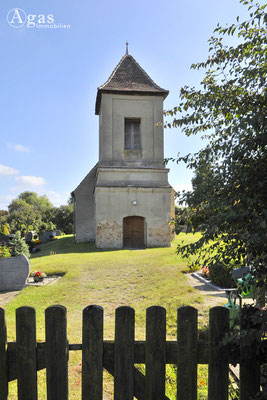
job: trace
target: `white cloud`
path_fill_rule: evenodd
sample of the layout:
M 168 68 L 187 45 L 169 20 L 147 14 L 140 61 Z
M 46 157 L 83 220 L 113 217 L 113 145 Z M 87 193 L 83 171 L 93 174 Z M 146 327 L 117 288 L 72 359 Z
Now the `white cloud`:
M 37 187 L 45 185 L 46 183 L 45 179 L 41 177 L 31 176 L 17 176 L 15 179 L 16 182 L 18 186 L 28 186 L 33 187 L 37 186 Z
M 27 147 L 19 144 L 15 144 L 14 147 L 15 150 L 20 152 L 24 152 L 26 153 L 30 152 L 30 149 Z
M 30 148 L 20 144 L 8 144 L 8 148 L 19 152 L 29 153 L 30 152 Z
M 14 175 L 18 174 L 19 171 L 17 169 L 10 167 L 5 166 L 1 164 L 0 165 L 0 175 L 6 175 L 11 176 L 9 175 Z

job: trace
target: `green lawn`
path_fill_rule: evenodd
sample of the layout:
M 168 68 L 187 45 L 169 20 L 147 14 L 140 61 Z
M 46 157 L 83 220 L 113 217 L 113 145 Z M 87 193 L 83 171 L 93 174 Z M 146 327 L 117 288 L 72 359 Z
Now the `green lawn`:
M 82 311 L 85 306 L 92 304 L 98 304 L 104 308 L 104 321 L 105 339 L 114 339 L 114 315 L 116 307 L 123 305 L 128 305 L 134 308 L 136 313 L 136 340 L 144 340 L 145 330 L 145 309 L 152 305 L 161 305 L 167 309 L 167 333 L 169 340 L 176 336 L 176 316 L 177 308 L 183 305 L 192 305 L 199 309 L 202 316 L 201 323 L 205 322 L 207 310 L 204 297 L 197 291 L 188 285 L 187 278 L 183 271 L 186 269 L 186 261 L 177 256 L 175 252 L 177 241 L 183 240 L 187 242 L 196 240 L 199 234 L 193 235 L 180 234 L 173 243 L 171 248 L 160 248 L 140 250 L 98 250 L 91 244 L 74 244 L 70 235 L 41 246 L 41 252 L 31 257 L 31 270 L 41 270 L 49 274 L 54 273 L 66 273 L 57 284 L 40 287 L 29 287 L 24 290 L 6 306 L 8 335 L 8 340 L 15 340 L 15 309 L 23 305 L 31 306 L 36 308 L 37 322 L 37 340 L 44 340 L 44 311 L 46 307 L 55 304 L 61 304 L 67 307 L 68 315 L 68 338 L 70 343 L 81 343 L 81 325 Z M 75 400 L 79 398 L 80 388 L 80 352 L 72 352 L 70 359 L 70 400 Z M 45 400 L 45 393 L 44 384 L 40 383 L 40 399 Z M 10 399 L 16 399 L 14 383 L 11 383 Z M 107 398 L 111 390 L 108 379 L 106 384 Z M 41 382 L 45 372 L 39 372 Z

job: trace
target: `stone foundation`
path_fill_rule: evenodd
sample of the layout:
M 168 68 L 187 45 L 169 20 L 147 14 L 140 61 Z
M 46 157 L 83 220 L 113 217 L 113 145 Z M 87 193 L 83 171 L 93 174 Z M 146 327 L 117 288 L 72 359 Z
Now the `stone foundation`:
M 164 224 L 164 225 L 154 228 L 147 228 L 147 247 L 170 247 L 171 243 L 170 226 L 169 224 Z
M 97 225 L 96 244 L 97 248 L 122 248 L 122 226 L 117 223 L 113 221 L 103 221 Z

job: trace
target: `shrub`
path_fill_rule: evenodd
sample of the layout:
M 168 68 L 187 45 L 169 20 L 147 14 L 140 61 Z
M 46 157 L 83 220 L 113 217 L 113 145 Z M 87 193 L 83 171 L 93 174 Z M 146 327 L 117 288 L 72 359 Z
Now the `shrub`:
M 20 232 L 18 232 L 14 235 L 16 236 L 10 241 L 11 251 L 11 255 L 13 256 L 17 256 L 23 254 L 25 254 L 29 259 L 30 255 L 29 248 L 25 241 L 21 236 Z
M 209 277 L 214 284 L 223 288 L 230 288 L 235 287 L 235 284 L 233 279 L 232 274 L 233 269 L 239 267 L 233 262 L 227 264 L 221 261 L 218 261 L 214 263 L 209 265 Z
M 10 249 L 5 245 L 1 245 L 0 243 L 0 258 L 4 258 L 11 257 Z

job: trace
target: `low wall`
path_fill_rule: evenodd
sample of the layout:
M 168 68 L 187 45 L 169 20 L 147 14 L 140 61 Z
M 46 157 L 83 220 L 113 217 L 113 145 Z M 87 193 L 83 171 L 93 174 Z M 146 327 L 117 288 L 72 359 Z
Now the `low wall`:
M 30 264 L 28 258 L 24 255 L 20 255 L 16 257 L 4 258 L 0 259 L 0 291 L 9 291 L 18 290 L 23 288 L 29 275 L 30 269 Z

